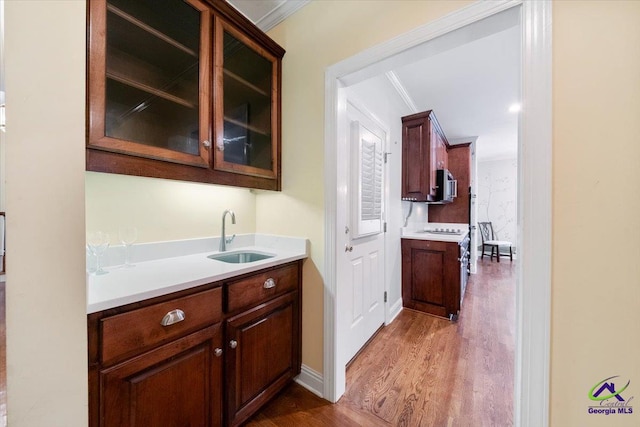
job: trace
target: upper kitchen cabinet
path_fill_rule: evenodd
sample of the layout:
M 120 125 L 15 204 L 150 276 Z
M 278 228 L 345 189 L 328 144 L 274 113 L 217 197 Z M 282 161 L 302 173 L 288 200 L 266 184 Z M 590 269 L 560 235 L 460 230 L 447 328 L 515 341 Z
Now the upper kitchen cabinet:
M 280 111 L 281 61 L 285 51 L 223 0 L 165 0 L 159 5 L 155 0 L 91 0 L 88 4 L 89 34 L 88 117 L 87 170 L 276 190 L 280 190 Z
M 278 146 L 275 142 L 279 140 L 278 124 L 279 74 L 279 58 L 265 50 L 239 30 L 216 17 L 216 31 L 215 35 L 216 51 L 215 76 L 216 83 L 215 102 L 216 128 L 223 131 L 216 134 L 216 146 L 214 152 L 214 169 L 273 179 L 277 178 L 279 161 Z
M 437 169 L 446 169 L 448 162 L 447 158 L 448 142 L 432 110 L 408 116 L 402 117 L 402 141 L 403 145 L 402 168 L 402 200 L 425 202 L 435 201 L 437 189 L 436 174 Z

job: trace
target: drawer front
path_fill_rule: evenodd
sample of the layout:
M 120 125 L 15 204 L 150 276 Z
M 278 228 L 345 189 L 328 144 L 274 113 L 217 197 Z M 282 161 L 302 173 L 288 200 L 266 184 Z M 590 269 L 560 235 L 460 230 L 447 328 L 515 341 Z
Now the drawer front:
M 226 308 L 228 312 L 232 312 L 238 309 L 252 306 L 268 300 L 276 296 L 298 288 L 298 265 L 297 263 L 261 273 L 236 281 L 228 282 L 226 285 L 227 299 Z
M 221 288 L 217 287 L 206 291 L 168 301 L 102 319 L 100 324 L 102 341 L 101 350 L 101 360 L 104 365 L 146 350 L 160 343 L 175 339 L 206 326 L 220 321 L 222 316 Z

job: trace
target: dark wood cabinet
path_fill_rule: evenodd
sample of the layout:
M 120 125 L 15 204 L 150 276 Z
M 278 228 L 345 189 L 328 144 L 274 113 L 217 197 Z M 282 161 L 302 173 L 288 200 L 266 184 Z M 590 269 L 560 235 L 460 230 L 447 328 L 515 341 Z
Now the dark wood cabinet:
M 227 320 L 226 325 L 226 335 L 230 349 L 226 358 L 227 392 L 227 412 L 230 426 L 236 426 L 241 424 L 262 405 L 269 400 L 286 384 L 300 372 L 299 354 L 296 330 L 299 326 L 299 308 L 297 292 L 291 292 L 268 303 L 262 304 Z
M 448 168 L 457 182 L 457 192 L 458 196 L 450 203 L 443 205 L 430 205 L 428 215 L 430 222 L 443 223 L 469 223 L 470 215 L 470 196 L 471 174 L 471 151 L 470 144 L 450 145 L 448 152 Z
M 107 427 L 148 426 L 222 426 L 222 413 L 221 409 L 222 391 L 221 373 L 222 369 L 222 336 L 220 323 L 177 340 L 115 366 L 100 371 L 101 417 L 101 426 Z
M 428 240 L 408 239 L 402 239 L 401 243 L 402 257 L 402 288 L 403 306 L 412 309 L 452 319 L 456 319 L 459 313 L 467 276 L 466 266 L 468 239 L 464 239 L 465 244 L 461 245 L 455 242 L 445 242 Z
M 408 116 L 402 117 L 402 139 L 403 149 L 402 162 L 402 196 L 403 200 L 424 202 L 435 201 L 437 188 L 436 175 L 436 170 L 446 168 L 447 162 L 447 156 L 448 142 L 432 110 Z
M 88 2 L 89 42 L 87 170 L 280 190 L 280 107 L 281 61 L 285 51 L 223 0 L 168 0 L 160 7 L 152 0 L 93 0 Z
M 88 315 L 89 367 L 89 423 L 90 427 L 159 426 L 192 426 L 213 427 L 240 425 L 301 372 L 301 278 L 302 260 L 247 274 L 225 281 L 94 313 Z M 173 323 L 164 321 L 168 318 L 181 319 Z M 180 310 L 183 316 L 170 317 Z

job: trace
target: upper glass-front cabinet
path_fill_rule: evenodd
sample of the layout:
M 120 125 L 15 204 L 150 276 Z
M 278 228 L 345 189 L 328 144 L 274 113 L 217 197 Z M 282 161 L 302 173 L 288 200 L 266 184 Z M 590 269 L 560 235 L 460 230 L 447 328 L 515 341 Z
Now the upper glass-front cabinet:
M 280 189 L 279 153 L 280 147 L 280 64 L 285 51 L 225 2 L 220 0 L 89 0 L 89 60 L 87 170 L 147 176 L 276 190 Z
M 103 15 L 95 19 L 104 19 L 106 32 L 92 34 L 91 46 L 96 60 L 91 63 L 91 85 L 90 146 L 98 148 L 191 165 L 208 167 L 209 153 L 205 141 L 209 141 L 209 80 L 209 53 L 210 15 L 207 6 L 196 1 L 165 1 L 160 8 L 156 0 L 108 0 L 103 7 L 94 6 L 92 12 Z
M 214 161 L 216 169 L 272 178 L 276 178 L 278 161 L 276 149 L 277 131 L 276 113 L 278 93 L 278 60 L 238 31 L 220 20 L 216 20 L 216 30 L 217 51 L 222 53 L 216 63 L 217 80 L 222 80 L 221 93 L 216 93 L 216 119 L 218 127 L 224 130 L 217 135 Z

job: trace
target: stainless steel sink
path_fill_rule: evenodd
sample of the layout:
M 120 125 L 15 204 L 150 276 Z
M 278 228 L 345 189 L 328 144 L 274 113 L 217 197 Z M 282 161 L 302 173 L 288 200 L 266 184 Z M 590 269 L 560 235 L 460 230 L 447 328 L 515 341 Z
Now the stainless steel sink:
M 233 252 L 226 252 L 210 255 L 207 258 L 228 263 L 248 263 L 266 259 L 274 257 L 276 255 L 272 254 L 252 251 L 237 251 Z

